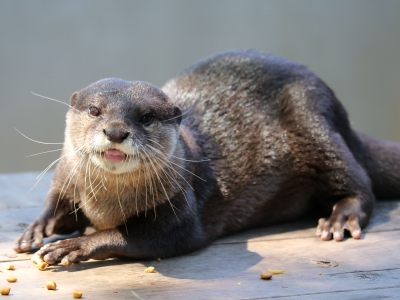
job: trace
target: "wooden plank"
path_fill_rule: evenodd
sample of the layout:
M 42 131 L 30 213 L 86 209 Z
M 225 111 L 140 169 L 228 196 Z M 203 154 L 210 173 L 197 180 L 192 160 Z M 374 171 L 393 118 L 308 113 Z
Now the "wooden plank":
M 39 173 L 35 172 L 8 174 L 0 174 L 0 210 L 12 208 L 40 206 L 43 205 L 45 197 L 48 191 L 53 172 L 50 171 L 44 175 L 38 183 L 38 178 Z
M 82 289 L 88 299 L 105 299 L 113 296 L 115 289 L 118 293 L 118 299 L 127 299 L 136 295 L 143 299 L 175 299 L 179 298 L 202 299 L 253 299 L 279 297 L 286 297 L 296 299 L 300 296 L 323 295 L 329 296 L 338 292 L 354 295 L 370 290 L 399 290 L 400 267 L 397 263 L 399 256 L 396 250 L 400 247 L 400 231 L 370 233 L 363 241 L 349 240 L 343 243 L 331 242 L 322 242 L 316 239 L 294 239 L 218 245 L 213 245 L 194 254 L 160 261 L 137 262 L 114 260 L 85 262 L 68 267 L 55 266 L 45 271 L 39 271 L 28 261 L 15 261 L 16 271 L 3 271 L 0 275 L 4 277 L 8 274 L 12 274 L 18 278 L 18 283 L 11 285 L 14 295 L 29 295 L 33 298 L 48 299 L 56 299 L 66 297 L 75 289 Z M 285 274 L 275 276 L 269 282 L 259 279 L 259 271 L 269 268 L 277 268 L 286 270 Z M 45 291 L 41 288 L 47 280 L 54 280 L 59 286 L 59 291 Z M 314 261 L 336 261 L 338 266 L 327 268 L 315 263 Z M 150 274 L 144 272 L 144 268 L 150 265 L 154 265 L 158 273 Z
M 218 240 L 211 246 L 186 256 L 156 261 L 135 261 L 115 260 L 82 262 L 68 267 L 54 265 L 45 271 L 39 271 L 30 261 L 31 254 L 14 254 L 12 247 L 17 237 L 22 231 L 41 211 L 43 199 L 47 191 L 45 186 L 33 192 L 35 196 L 34 200 L 26 200 L 26 190 L 14 186 L 12 203 L 2 204 L 0 211 L 0 271 L 0 286 L 7 285 L 12 288 L 11 295 L 13 299 L 59 299 L 72 298 L 71 294 L 74 289 L 83 289 L 85 299 L 261 299 L 276 298 L 299 299 L 343 299 L 393 297 L 400 295 L 400 270 L 398 249 L 400 245 L 400 201 L 380 202 L 362 239 L 358 240 L 348 239 L 343 242 L 322 242 L 315 235 L 315 220 L 307 220 L 252 230 Z M 274 276 L 269 282 L 259 279 L 259 272 L 269 268 L 286 270 L 286 274 Z M 54 280 L 58 285 L 58 291 L 48 291 L 42 288 L 47 280 Z M 15 271 L 4 270 L 5 263 L 12 262 L 17 266 Z M 16 283 L 6 283 L 5 278 L 11 274 L 19 278 Z M 157 272 L 152 274 L 145 273 L 144 268 L 150 265 L 155 266 Z M 33 174 L 26 177 L 33 182 Z M 329 268 L 327 262 L 333 262 Z M 4 177 L 0 176 L 0 183 Z

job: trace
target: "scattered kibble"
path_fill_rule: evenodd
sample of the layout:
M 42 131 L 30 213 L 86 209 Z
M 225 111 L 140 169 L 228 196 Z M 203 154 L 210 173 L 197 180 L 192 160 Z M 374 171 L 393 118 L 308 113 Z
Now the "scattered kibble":
M 157 258 L 157 262 L 161 262 L 161 258 Z
M 62 265 L 67 266 L 71 265 L 71 264 L 67 259 L 63 258 L 61 262 Z
M 37 268 L 42 271 L 46 269 L 49 265 L 45 262 L 38 256 L 35 254 L 36 255 L 32 256 L 31 261 L 36 264 Z
M 144 270 L 146 271 L 144 272 L 149 273 L 154 273 L 155 269 L 153 266 L 150 266 Z
M 268 269 L 268 272 L 274 275 L 283 274 L 285 273 L 285 270 L 274 270 Z
M 270 280 L 272 278 L 272 274 L 270 272 L 266 272 L 264 271 L 260 273 L 260 275 L 261 279 L 268 280 Z
M 9 276 L 11 277 L 7 277 L 6 280 L 11 283 L 18 281 L 17 280 L 17 278 L 13 276 Z
M 47 281 L 45 285 L 48 290 L 56 290 L 57 286 L 55 282 L 53 281 Z
M 13 264 L 7 264 L 6 266 L 6 270 L 15 270 L 15 268 Z
M 318 275 L 322 275 L 321 271 L 319 274 L 318 272 Z
M 42 271 L 46 269 L 49 265 L 45 262 L 43 261 L 39 261 L 36 265 L 38 269 Z
M 3 295 L 9 295 L 11 288 L 6 286 L 4 286 L 0 288 L 0 294 Z
M 74 290 L 73 293 L 73 298 L 78 299 L 80 299 L 82 297 L 83 293 L 81 290 Z
M 239 286 L 241 286 L 241 283 L 239 282 L 236 284 Z

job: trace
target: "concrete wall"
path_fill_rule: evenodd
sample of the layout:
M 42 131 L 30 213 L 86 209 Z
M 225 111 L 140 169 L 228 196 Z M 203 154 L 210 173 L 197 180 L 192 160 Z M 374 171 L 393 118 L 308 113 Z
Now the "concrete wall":
M 373 136 L 400 141 L 399 119 L 400 105 L 400 1 L 337 0 L 331 1 L 309 0 L 238 1 L 232 0 L 223 1 L 213 0 L 191 1 L 184 0 L 152 1 L 91 0 L 47 1 L 13 1 L 0 1 L 0 172 L 9 172 L 41 170 L 60 155 L 56 152 L 27 158 L 31 154 L 61 148 L 61 145 L 41 145 L 25 139 L 14 128 L 18 129 L 31 138 L 39 141 L 63 143 L 64 119 L 67 106 L 34 96 L 30 91 L 63 101 L 68 101 L 72 93 L 99 79 L 107 77 L 119 77 L 130 80 L 145 80 L 160 86 L 169 78 L 196 60 L 214 53 L 230 49 L 252 48 L 276 54 L 306 65 L 330 85 L 347 108 L 355 128 Z

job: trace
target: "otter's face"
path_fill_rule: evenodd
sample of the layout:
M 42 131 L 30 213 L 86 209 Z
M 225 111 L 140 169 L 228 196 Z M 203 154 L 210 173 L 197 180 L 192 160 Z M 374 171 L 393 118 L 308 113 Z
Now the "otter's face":
M 70 141 L 76 159 L 84 161 L 88 160 L 100 168 L 116 174 L 133 171 L 157 157 L 159 161 L 168 159 L 174 151 L 179 134 L 179 126 L 181 119 L 181 110 L 175 106 L 161 90 L 147 83 L 141 82 L 129 82 L 119 79 L 112 78 L 99 81 L 72 95 L 70 103 L 72 107 L 67 115 L 66 141 Z

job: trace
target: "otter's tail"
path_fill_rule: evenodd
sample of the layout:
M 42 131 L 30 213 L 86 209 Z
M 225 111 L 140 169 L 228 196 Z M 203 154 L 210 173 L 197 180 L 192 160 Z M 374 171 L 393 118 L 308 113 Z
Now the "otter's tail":
M 377 199 L 400 199 L 400 143 L 396 143 L 369 137 L 358 132 L 357 134 L 366 150 L 365 153 L 361 154 L 361 161 L 368 174 L 372 181 L 373 187 L 373 191 Z M 357 157 L 361 153 L 355 153 Z

